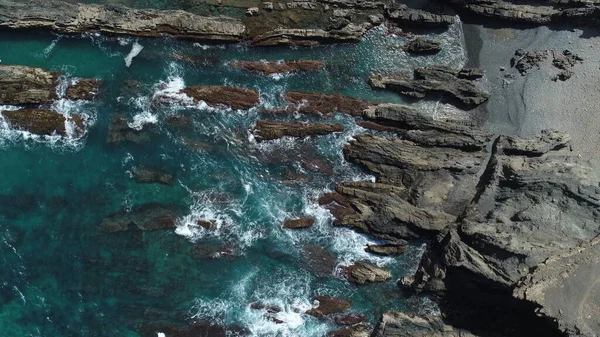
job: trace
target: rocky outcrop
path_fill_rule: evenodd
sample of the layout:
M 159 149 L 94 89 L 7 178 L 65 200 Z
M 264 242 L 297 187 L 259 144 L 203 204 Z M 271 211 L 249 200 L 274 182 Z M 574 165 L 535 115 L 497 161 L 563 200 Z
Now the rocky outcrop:
M 442 42 L 438 40 L 428 38 L 418 37 L 413 39 L 407 43 L 403 46 L 403 50 L 408 53 L 418 55 L 433 55 L 439 53 L 442 49 Z
M 0 116 L 4 118 L 13 128 L 23 130 L 38 135 L 52 135 L 54 134 L 63 136 L 67 135 L 67 128 L 66 123 L 73 125 L 73 132 L 74 136 L 79 136 L 85 131 L 85 125 L 83 119 L 77 115 L 67 117 L 55 111 L 47 109 L 22 109 L 16 110 L 0 111 Z
M 325 278 L 332 277 L 335 268 L 337 264 L 337 257 L 326 249 L 317 245 L 311 244 L 305 244 L 302 249 L 301 261 L 304 268 L 319 278 Z
M 283 227 L 283 228 L 290 229 L 299 229 L 308 228 L 312 227 L 315 221 L 314 218 L 310 218 L 306 217 L 305 218 L 293 219 L 289 219 L 284 222 Z
M 48 29 L 61 33 L 99 32 L 113 34 L 123 34 L 141 36 L 157 36 L 168 35 L 173 37 L 224 42 L 235 42 L 244 39 L 245 27 L 240 20 L 226 17 L 206 17 L 179 10 L 134 9 L 118 5 L 76 4 L 55 0 L 3 0 L 0 4 L 0 27 L 15 29 L 29 29 L 33 28 Z
M 259 96 L 257 92 L 251 89 L 228 86 L 191 86 L 182 90 L 183 93 L 192 98 L 198 104 L 201 100 L 211 107 L 229 107 L 233 109 L 249 109 L 255 106 L 259 103 Z
M 180 214 L 178 208 L 172 205 L 167 205 L 152 203 L 134 207 L 131 211 L 122 211 L 115 213 L 104 219 L 100 225 L 100 230 L 104 232 L 119 232 L 128 230 L 130 225 L 134 226 L 143 231 L 174 228 L 177 218 Z
M 0 104 L 15 105 L 28 105 L 51 104 L 58 98 L 57 89 L 59 82 L 60 73 L 33 67 L 13 65 L 0 65 Z M 100 82 L 94 79 L 80 79 L 68 83 L 66 90 L 65 98 L 72 99 L 93 100 L 97 95 Z
M 481 104 L 488 100 L 489 94 L 481 90 L 473 80 L 483 77 L 483 72 L 478 69 L 462 69 L 458 70 L 439 66 L 430 67 L 418 68 L 414 70 L 413 79 L 403 75 L 397 76 L 390 76 L 380 75 L 372 76 L 369 81 L 372 87 L 391 90 L 410 97 L 419 98 L 423 98 L 430 94 L 440 94 L 449 99 L 448 101 L 468 107 L 473 107 Z
M 572 68 L 578 63 L 583 62 L 582 58 L 568 50 L 565 50 L 561 53 L 554 50 L 532 51 L 527 52 L 522 49 L 518 49 L 511 61 L 511 66 L 518 70 L 521 75 L 526 75 L 531 69 L 535 68 L 540 69 L 540 66 L 551 54 L 552 58 L 552 65 L 556 68 L 561 71 L 551 79 L 555 81 L 559 80 L 564 81 L 568 80 L 574 74 Z
M 391 244 L 386 244 L 382 245 L 367 245 L 365 251 L 373 254 L 387 256 L 400 255 L 404 253 L 407 249 L 407 245 Z
M 349 326 L 356 325 L 365 321 L 366 316 L 363 314 L 351 314 L 353 313 L 349 314 L 337 315 L 333 317 L 334 322 L 339 325 L 345 325 Z
M 344 273 L 345 271 L 347 277 L 350 282 L 355 284 L 362 285 L 369 283 L 377 283 L 384 282 L 392 277 L 390 270 L 377 267 L 373 265 L 363 262 L 356 262 L 354 264 L 344 268 Z
M 271 46 L 286 45 L 313 46 L 321 43 L 344 42 L 359 42 L 366 33 L 373 26 L 369 23 L 365 22 L 359 25 L 351 23 L 339 29 L 333 29 L 329 30 L 319 29 L 281 28 L 253 37 L 251 42 L 253 46 Z
M 346 300 L 333 297 L 329 296 L 317 296 L 312 299 L 318 301 L 318 306 L 307 311 L 306 314 L 317 317 L 321 317 L 336 313 L 341 313 L 349 310 L 351 306 L 351 302 Z
M 354 116 L 358 116 L 362 115 L 363 110 L 370 106 L 376 105 L 377 103 L 370 102 L 363 100 L 337 94 L 325 94 L 297 92 L 286 92 L 283 97 L 284 101 L 292 104 L 284 109 L 267 111 L 274 114 L 291 114 L 297 112 L 304 114 L 315 116 L 330 116 L 337 112 L 343 113 Z
M 290 73 L 314 71 L 322 69 L 325 65 L 323 62 L 311 60 L 298 60 L 296 61 L 269 61 L 265 62 L 261 61 L 237 61 L 229 63 L 230 68 L 237 69 L 257 73 L 267 76 L 280 73 Z
M 345 328 L 328 333 L 327 337 L 371 337 L 371 331 L 365 324 L 359 324 L 354 326 Z
M 398 24 L 423 27 L 429 28 L 446 27 L 454 23 L 455 21 L 453 17 L 448 15 L 442 15 L 429 12 L 419 9 L 410 8 L 406 5 L 402 4 L 394 4 L 387 10 L 387 18 L 391 21 Z
M 293 122 L 265 121 L 261 120 L 252 128 L 252 133 L 257 141 L 262 141 L 278 139 L 284 137 L 304 137 L 316 135 L 324 135 L 336 132 L 342 132 L 345 128 L 340 124 L 313 123 Z
M 446 324 L 439 316 L 415 315 L 398 312 L 387 312 L 382 315 L 377 328 L 371 336 L 374 337 L 462 337 L 477 337 L 468 331 L 462 329 L 458 329 Z
M 600 19 L 600 7 L 596 1 L 562 0 L 553 0 L 542 2 L 530 0 L 524 1 L 506 0 L 451 0 L 450 4 L 465 13 L 478 16 L 487 17 L 513 22 L 527 23 L 537 25 L 545 25 L 555 23 L 568 23 L 576 25 L 587 24 L 597 24 Z
M 126 143 L 127 142 L 132 143 L 139 144 L 150 141 L 149 125 L 144 125 L 141 130 L 134 129 L 129 126 L 127 120 L 124 116 L 116 115 L 110 121 L 107 139 L 107 143 L 112 144 Z
M 157 183 L 165 185 L 172 185 L 173 181 L 173 174 L 163 169 L 141 166 L 137 166 L 130 169 L 134 180 L 138 183 L 143 183 L 148 184 Z

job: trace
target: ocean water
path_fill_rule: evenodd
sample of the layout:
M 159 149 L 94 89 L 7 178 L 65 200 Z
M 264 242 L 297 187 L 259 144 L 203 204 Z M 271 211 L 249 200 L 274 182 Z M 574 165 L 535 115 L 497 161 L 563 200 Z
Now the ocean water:
M 419 312 L 436 310 L 427 300 L 406 302 L 395 287 L 395 280 L 415 270 L 423 247 L 414 244 L 404 256 L 392 258 L 366 254 L 363 249 L 372 240 L 348 229 L 332 227 L 330 213 L 317 205 L 316 198 L 345 180 L 370 180 L 375 178 L 343 159 L 341 149 L 353 135 L 369 132 L 357 126 L 353 118 L 340 114 L 320 120 L 344 123 L 344 133 L 298 140 L 288 139 L 256 143 L 247 130 L 261 117 L 259 109 L 281 106 L 281 94 L 289 90 L 335 93 L 377 101 L 403 103 L 402 98 L 392 93 L 371 90 L 365 80 L 373 71 L 409 71 L 414 67 L 435 64 L 461 66 L 465 60 L 459 23 L 443 34 L 432 35 L 445 41 L 444 51 L 436 56 L 410 57 L 399 49 L 405 39 L 385 34 L 385 28 L 375 28 L 362 43 L 308 48 L 251 48 L 244 45 L 208 45 L 165 38 L 118 38 L 86 34 L 78 36 L 2 31 L 0 37 L 0 63 L 34 66 L 63 72 L 63 83 L 87 76 L 103 80 L 99 100 L 90 103 L 58 99 L 53 108 L 66 115 L 84 115 L 88 128 L 83 137 L 39 137 L 14 129 L 0 119 L 0 332 L 0 336 L 143 336 L 144 327 L 157 322 L 184 326 L 192 321 L 243 327 L 249 336 L 321 336 L 336 328 L 332 322 L 301 314 L 313 306 L 314 295 L 332 295 L 352 301 L 351 312 L 367 314 L 367 322 L 374 324 L 380 313 L 389 309 Z M 182 210 L 175 230 L 100 232 L 99 225 L 108 215 L 149 203 L 170 204 Z M 349 284 L 337 273 L 318 278 L 303 253 L 315 246 L 325 249 L 342 266 L 361 259 L 393 270 L 393 281 L 358 287 Z M 176 93 L 186 85 L 230 85 L 247 87 L 260 92 L 260 107 L 242 111 L 209 108 L 203 104 L 191 104 Z M 235 60 L 278 60 L 304 58 L 325 61 L 325 69 L 314 73 L 265 77 L 230 69 L 226 63 Z M 131 127 L 149 130 L 149 142 L 107 144 L 109 120 L 117 114 L 126 117 Z M 131 177 L 131 169 L 137 165 L 162 168 L 176 175 L 172 186 L 136 183 Z M 333 174 L 305 172 L 306 181 L 291 184 L 285 177 L 287 169 L 302 172 L 302 158 L 316 159 L 332 167 Z M 308 215 L 317 219 L 313 228 L 296 232 L 280 228 L 284 219 Z M 412 103 L 428 115 L 462 114 L 449 106 L 435 102 Z M 255 301 L 283 308 L 277 316 L 283 323 L 275 323 L 250 306 Z M 180 127 L 168 124 L 170 116 L 189 116 L 191 122 Z M 210 231 L 196 225 L 198 219 L 212 220 L 216 228 Z M 154 104 L 164 99 L 181 100 L 176 104 Z M 282 119 L 317 120 L 303 116 L 287 116 Z M 4 105 L 1 110 L 17 108 Z

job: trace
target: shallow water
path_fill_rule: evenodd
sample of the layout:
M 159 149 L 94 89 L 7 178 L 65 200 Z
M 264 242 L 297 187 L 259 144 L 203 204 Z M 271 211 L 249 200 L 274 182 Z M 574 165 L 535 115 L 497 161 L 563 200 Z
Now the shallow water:
M 335 274 L 320 278 L 311 273 L 302 256 L 307 244 L 323 247 L 336 256 L 338 266 L 362 259 L 392 269 L 395 280 L 415 269 L 422 247 L 414 246 L 404 257 L 384 258 L 366 254 L 363 249 L 369 239 L 350 230 L 331 226 L 331 215 L 315 203 L 318 196 L 342 181 L 374 179 L 358 168 L 344 161 L 340 150 L 353 135 L 368 132 L 357 126 L 352 118 L 338 114 L 329 120 L 345 124 L 345 133 L 299 140 L 285 139 L 257 144 L 247 131 L 260 118 L 259 107 L 246 111 L 210 109 L 204 105 L 176 104 L 151 105 L 156 97 L 174 96 L 183 85 L 231 85 L 247 87 L 260 92 L 262 109 L 282 105 L 280 95 L 289 90 L 335 93 L 377 101 L 403 102 L 396 94 L 371 90 L 365 80 L 371 72 L 380 70 L 409 71 L 414 67 L 432 64 L 459 66 L 465 62 L 459 25 L 438 37 L 445 41 L 444 52 L 434 57 L 409 57 L 398 48 L 405 42 L 402 37 L 386 36 L 383 28 L 374 29 L 362 43 L 308 48 L 249 48 L 243 45 L 206 45 L 169 39 L 110 38 L 98 35 L 73 36 L 1 32 L 0 62 L 40 67 L 66 73 L 63 82 L 85 76 L 103 79 L 100 100 L 90 103 L 61 100 L 54 105 L 60 113 L 85 115 L 89 128 L 84 137 L 36 137 L 0 123 L 0 336 L 139 336 L 141 327 L 153 321 L 182 322 L 189 320 L 241 326 L 252 336 L 320 336 L 335 328 L 332 323 L 299 313 L 311 308 L 313 295 L 330 295 L 349 299 L 353 303 L 351 311 L 366 314 L 369 322 L 374 324 L 380 312 L 391 309 L 417 311 L 435 310 L 431 303 L 404 302 L 393 281 L 361 287 L 352 286 Z M 98 225 L 109 214 L 151 202 L 177 205 L 182 210 L 177 229 L 143 232 L 136 229 L 118 233 L 102 233 Z M 233 60 L 277 60 L 304 58 L 325 61 L 326 69 L 314 73 L 266 78 L 229 69 L 227 63 Z M 125 115 L 133 128 L 150 127 L 151 141 L 141 144 L 106 144 L 109 121 L 115 114 Z M 160 167 L 176 174 L 173 186 L 135 183 L 129 171 L 136 165 Z M 301 171 L 301 158 L 316 158 L 333 166 L 333 175 L 305 172 L 308 180 L 296 185 L 285 180 L 285 170 Z M 299 232 L 280 228 L 285 219 L 305 215 L 316 217 L 315 227 Z M 273 323 L 249 305 L 257 300 L 285 308 L 277 317 L 285 323 Z M 447 105 L 430 102 L 414 104 L 427 114 L 461 114 Z M 167 124 L 168 116 L 189 115 L 194 123 L 182 128 Z M 203 259 L 197 255 L 222 246 L 234 255 Z M 199 219 L 214 220 L 217 229 L 208 231 L 194 224 Z M 193 59 L 193 63 L 182 61 L 180 55 Z M 303 116 L 289 116 L 293 119 L 310 120 Z M 132 56 L 129 68 L 124 58 Z

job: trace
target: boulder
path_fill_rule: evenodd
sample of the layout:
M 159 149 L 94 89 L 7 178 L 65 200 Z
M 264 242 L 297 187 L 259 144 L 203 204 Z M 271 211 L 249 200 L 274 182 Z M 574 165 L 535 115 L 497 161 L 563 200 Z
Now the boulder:
M 387 269 L 380 268 L 370 264 L 362 262 L 357 262 L 352 265 L 345 268 L 345 272 L 349 281 L 354 284 L 363 285 L 369 283 L 377 283 L 384 282 L 392 277 L 391 271 Z
M 449 102 L 467 107 L 473 107 L 481 104 L 488 100 L 489 94 L 483 91 L 475 85 L 474 80 L 483 76 L 481 72 L 477 70 L 467 69 L 460 69 L 458 70 L 440 66 L 418 68 L 414 70 L 413 78 L 402 75 L 398 76 L 390 76 L 380 75 L 372 76 L 369 80 L 371 86 L 375 88 L 386 89 L 394 91 L 404 95 L 416 98 L 423 98 L 430 94 L 436 93 L 441 94 L 448 99 Z
M 269 121 L 259 120 L 252 129 L 252 133 L 257 141 L 262 141 L 278 139 L 284 137 L 295 137 L 299 138 L 316 135 L 326 135 L 331 133 L 344 131 L 343 125 L 339 124 L 335 124 L 300 122 L 289 122 Z
M 75 115 L 67 117 L 55 111 L 47 109 L 22 109 L 18 110 L 12 110 L 0 111 L 0 114 L 13 128 L 27 131 L 37 135 L 51 135 L 55 134 L 64 136 L 67 135 L 66 122 L 69 121 L 74 125 L 74 135 L 79 136 L 85 131 L 85 125 L 83 120 L 79 115 Z
M 333 317 L 334 322 L 339 325 L 346 325 L 351 326 L 356 325 L 365 321 L 366 316 L 363 314 L 353 314 L 355 313 L 351 314 L 337 315 Z
M 321 317 L 326 316 L 331 314 L 344 312 L 349 310 L 351 306 L 351 302 L 346 300 L 333 297 L 329 296 L 316 296 L 312 299 L 318 301 L 318 306 L 307 311 L 306 314 L 317 317 Z
M 250 89 L 237 87 L 225 86 L 193 86 L 191 87 L 187 87 L 181 92 L 194 99 L 197 104 L 201 101 L 212 107 L 229 107 L 233 109 L 249 109 L 255 106 L 259 103 L 259 96 L 257 92 Z
M 299 229 L 308 228 L 312 227 L 315 221 L 314 218 L 304 217 L 306 218 L 292 219 L 286 220 L 283 225 L 283 228 L 292 229 Z
M 388 256 L 399 255 L 403 254 L 407 249 L 407 245 L 389 244 L 382 245 L 367 245 L 364 251 L 378 255 Z
M 418 37 L 413 39 L 406 44 L 403 48 L 404 51 L 411 54 L 422 55 L 433 55 L 439 53 L 442 49 L 442 42 L 438 40 L 428 38 Z
M 290 73 L 314 71 L 322 69 L 325 65 L 322 61 L 306 60 L 298 60 L 296 61 L 284 61 L 280 62 L 276 61 L 269 61 L 265 62 L 261 61 L 237 61 L 229 63 L 230 68 L 257 73 L 267 76 L 280 73 Z

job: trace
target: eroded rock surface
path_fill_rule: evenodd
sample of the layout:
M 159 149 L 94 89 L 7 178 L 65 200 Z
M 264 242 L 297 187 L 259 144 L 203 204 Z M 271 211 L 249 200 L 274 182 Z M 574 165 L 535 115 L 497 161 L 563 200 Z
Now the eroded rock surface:
M 304 137 L 316 135 L 324 135 L 336 132 L 342 132 L 344 129 L 341 124 L 313 123 L 291 122 L 265 121 L 261 120 L 256 123 L 252 130 L 253 135 L 257 141 L 262 141 L 278 139 L 286 136 L 291 137 Z
M 350 309 L 351 305 L 350 301 L 329 296 L 316 296 L 313 300 L 319 301 L 318 306 L 307 311 L 306 313 L 313 316 L 318 317 L 326 316 L 331 314 L 344 312 Z
M 418 37 L 408 42 L 404 47 L 403 45 L 403 50 L 410 54 L 423 55 L 433 55 L 439 53 L 442 49 L 442 42 L 438 40 L 428 38 Z
M 213 107 L 230 107 L 233 109 L 249 109 L 255 106 L 259 103 L 259 96 L 257 92 L 251 89 L 228 86 L 190 86 L 182 90 L 181 92 L 194 99 L 196 103 L 202 101 Z
M 74 126 L 73 131 L 75 136 L 81 135 L 85 129 L 85 125 L 83 119 L 77 115 L 67 117 L 55 111 L 48 109 L 21 109 L 19 110 L 12 110 L 0 111 L 0 115 L 14 128 L 30 132 L 37 135 L 51 135 L 55 134 L 64 136 L 67 135 L 67 128 L 66 123 L 70 123 Z
M 363 285 L 369 283 L 378 283 L 386 281 L 392 277 L 390 270 L 381 268 L 364 262 L 356 262 L 354 264 L 344 268 L 346 274 L 349 281 L 356 284 Z
M 385 312 L 381 318 L 379 324 L 371 337 L 462 337 L 477 337 L 468 331 L 455 328 L 444 323 L 440 316 L 413 315 L 397 312 Z

